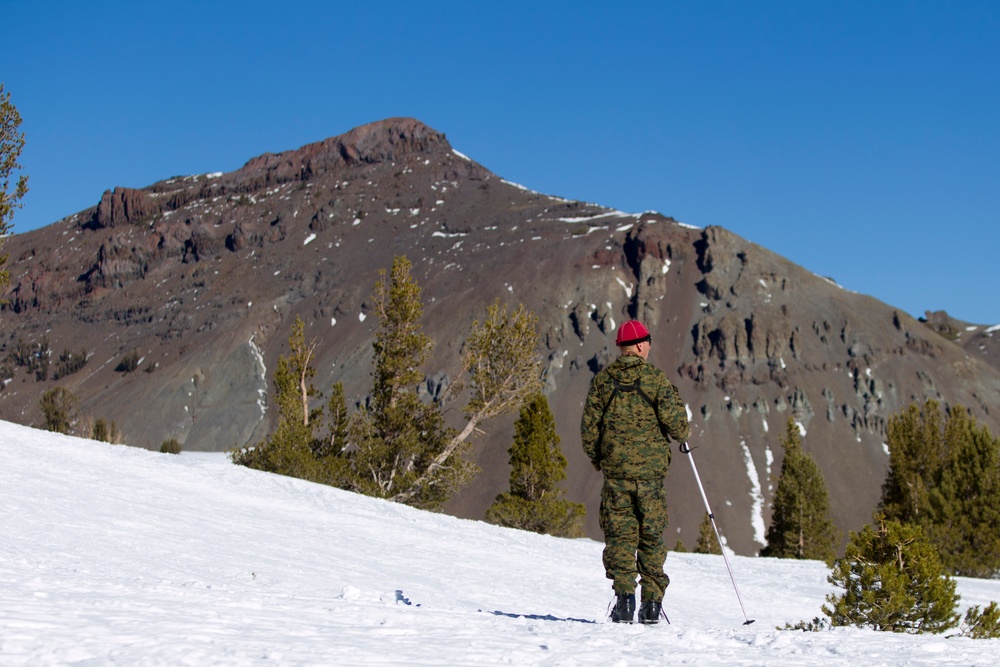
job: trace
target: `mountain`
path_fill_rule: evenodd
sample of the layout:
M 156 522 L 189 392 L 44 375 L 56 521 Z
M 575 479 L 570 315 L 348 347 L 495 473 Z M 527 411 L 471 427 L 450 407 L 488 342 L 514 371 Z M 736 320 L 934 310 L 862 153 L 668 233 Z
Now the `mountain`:
M 960 346 L 970 355 L 978 358 L 997 369 L 1000 369 L 1000 335 L 994 335 L 1000 332 L 1000 325 L 987 326 L 973 324 L 952 318 L 945 311 L 928 312 L 919 320 L 925 323 L 928 327 Z
M 54 434 L 0 421 L 0 501 L 5 509 L 0 526 L 0 665 L 297 665 L 698 664 L 706 667 L 797 666 L 809 661 L 847 667 L 872 661 L 882 665 L 991 665 L 1000 661 L 1000 642 L 844 628 L 823 633 L 776 629 L 818 616 L 826 594 L 839 592 L 827 582 L 823 562 L 731 557 L 732 569 L 752 624 L 747 626 L 722 557 L 672 552 L 665 563 L 672 580 L 664 601 L 670 625 L 617 625 L 606 620 L 611 591 L 601 565 L 601 543 L 587 539 L 561 539 L 459 519 L 228 464 L 221 455 L 161 454 Z M 1000 598 L 999 581 L 957 578 L 960 611 Z
M 80 397 L 82 416 L 115 421 L 129 444 L 153 448 L 174 437 L 188 450 L 217 451 L 261 440 L 271 426 L 272 411 L 266 409 L 267 378 L 286 346 L 295 316 L 306 322 L 306 337 L 317 341 L 315 385 L 323 391 L 341 380 L 350 404 L 362 402 L 370 388 L 373 332 L 378 322 L 369 301 L 373 285 L 396 254 L 409 257 L 425 303 L 424 331 L 437 342 L 426 369 L 428 395 L 437 395 L 457 371 L 463 338 L 496 297 L 538 313 L 547 393 L 569 463 L 566 496 L 588 506 L 588 534 L 599 537 L 596 519 L 600 480 L 579 450 L 580 407 L 594 373 L 613 358 L 615 326 L 631 316 L 644 320 L 654 333 L 651 360 L 675 380 L 692 414 L 694 456 L 722 531 L 737 553 L 753 554 L 763 543 L 771 494 L 780 463 L 779 435 L 790 415 L 803 427 L 803 448 L 818 461 L 830 489 L 833 517 L 842 530 L 857 529 L 872 516 L 888 459 L 884 444 L 886 419 L 916 399 L 963 405 L 994 433 L 1000 433 L 1000 371 L 994 329 L 959 326 L 957 336 L 935 323 L 956 326 L 945 314 L 922 322 L 868 296 L 854 293 L 720 227 L 700 229 L 655 212 L 629 213 L 534 192 L 499 177 L 452 148 L 444 135 L 414 119 L 380 121 L 296 150 L 258 156 L 231 173 L 170 178 L 140 189 L 117 187 L 104 193 L 97 205 L 44 228 L 6 239 L 12 281 L 0 317 L 7 383 L 0 395 L 0 418 L 26 424 L 40 424 L 39 396 L 57 385 Z M 484 472 L 445 509 L 458 517 L 479 518 L 508 481 L 507 454 L 514 416 L 487 425 L 474 453 Z M 694 545 L 704 509 L 683 454 L 676 453 L 667 485 L 672 518 L 666 541 Z M 71 359 L 82 352 L 89 360 L 81 369 Z

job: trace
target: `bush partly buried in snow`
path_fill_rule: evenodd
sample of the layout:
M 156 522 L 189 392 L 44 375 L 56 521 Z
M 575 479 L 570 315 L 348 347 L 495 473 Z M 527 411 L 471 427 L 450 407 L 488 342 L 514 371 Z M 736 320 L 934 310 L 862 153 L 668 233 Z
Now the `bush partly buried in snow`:
M 827 581 L 845 590 L 840 596 L 831 593 L 822 609 L 827 618 L 786 625 L 785 629 L 817 631 L 837 626 L 871 627 L 876 630 L 915 634 L 943 632 L 956 626 L 959 616 L 956 611 L 959 597 L 955 592 L 955 582 L 948 576 L 934 547 L 924 536 L 920 527 L 887 519 L 880 515 L 876 519 L 877 527 L 868 524 L 859 532 L 852 532 L 844 557 L 836 561 Z M 1000 609 L 994 601 L 983 610 L 977 605 L 968 610 L 959 628 L 959 635 L 976 639 L 987 638 L 1000 638 Z
M 1000 638 L 1000 608 L 994 600 L 983 610 L 977 605 L 968 610 L 960 627 L 961 635 L 975 639 Z
M 159 450 L 161 453 L 180 454 L 182 450 L 181 445 L 176 438 L 171 438 L 171 439 L 163 441 Z
M 959 616 L 956 611 L 959 598 L 954 580 L 948 576 L 934 547 L 923 535 L 920 527 L 887 519 L 880 515 L 875 520 L 876 526 L 867 525 L 860 531 L 851 533 L 844 557 L 835 562 L 827 581 L 845 590 L 841 595 L 830 594 L 822 610 L 827 618 L 804 622 L 785 628 L 817 631 L 834 626 L 870 627 L 876 630 L 915 634 L 924 633 L 940 633 L 956 626 Z M 1000 625 L 1000 612 L 994 603 L 981 612 L 977 606 L 968 611 L 961 631 L 963 635 L 977 638 L 995 636 Z
M 885 519 L 880 516 L 875 518 L 879 526 L 866 525 L 860 532 L 852 532 L 844 558 L 837 560 L 828 581 L 846 590 L 841 596 L 829 595 L 823 610 L 834 626 L 868 626 L 877 630 L 910 633 L 940 633 L 954 626 L 958 621 L 955 582 L 946 574 L 936 551 L 919 527 Z

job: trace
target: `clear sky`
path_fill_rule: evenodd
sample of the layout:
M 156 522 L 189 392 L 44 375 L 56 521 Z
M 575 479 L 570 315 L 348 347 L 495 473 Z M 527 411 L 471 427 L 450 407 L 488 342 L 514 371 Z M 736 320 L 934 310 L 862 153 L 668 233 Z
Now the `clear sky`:
M 233 170 L 260 153 L 289 150 L 389 116 L 412 116 L 445 133 L 454 147 L 502 177 L 538 191 L 631 211 L 655 210 L 697 226 L 720 225 L 813 271 L 917 316 L 941 308 L 959 319 L 986 325 L 1000 322 L 1000 2 L 767 2 L 544 2 L 435 2 L 333 1 L 61 2 L 0 0 L 4 29 L 0 79 L 21 113 L 27 142 L 21 158 L 31 189 L 14 219 L 14 232 L 29 231 L 96 204 L 105 188 L 142 187 L 171 176 Z

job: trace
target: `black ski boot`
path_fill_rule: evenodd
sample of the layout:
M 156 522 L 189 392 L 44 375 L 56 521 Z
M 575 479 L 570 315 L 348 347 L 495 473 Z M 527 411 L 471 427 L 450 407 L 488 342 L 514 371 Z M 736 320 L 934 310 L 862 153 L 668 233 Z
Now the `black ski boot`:
M 635 607 L 635 597 L 634 593 L 617 593 L 610 616 L 612 621 L 616 623 L 631 623 L 634 621 Z
M 661 614 L 665 620 L 666 617 L 662 610 L 662 606 L 660 602 L 653 600 L 647 600 L 642 602 L 639 612 L 639 622 L 645 624 L 658 624 Z

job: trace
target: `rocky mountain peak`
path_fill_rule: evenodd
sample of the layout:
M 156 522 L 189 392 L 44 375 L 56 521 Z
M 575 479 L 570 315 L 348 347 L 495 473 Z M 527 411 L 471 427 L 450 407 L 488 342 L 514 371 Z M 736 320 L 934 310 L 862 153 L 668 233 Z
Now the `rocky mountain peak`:
M 272 154 L 266 154 L 252 159 L 232 175 L 234 180 L 254 183 L 255 187 L 274 185 L 294 180 L 307 180 L 330 172 L 335 173 L 355 165 L 389 162 L 441 150 L 452 150 L 445 135 L 412 118 L 392 118 L 357 127 L 342 135 L 307 145 L 295 150 Z
M 327 177 L 333 178 L 357 166 L 402 162 L 453 150 L 444 135 L 413 118 L 391 118 L 357 127 L 344 134 L 277 154 L 268 153 L 251 159 L 243 167 L 230 173 L 166 180 L 144 189 L 117 187 L 104 193 L 99 203 L 84 220 L 84 224 L 96 229 L 136 224 L 164 212 L 180 209 L 195 200 L 247 194 L 293 182 L 303 182 Z

